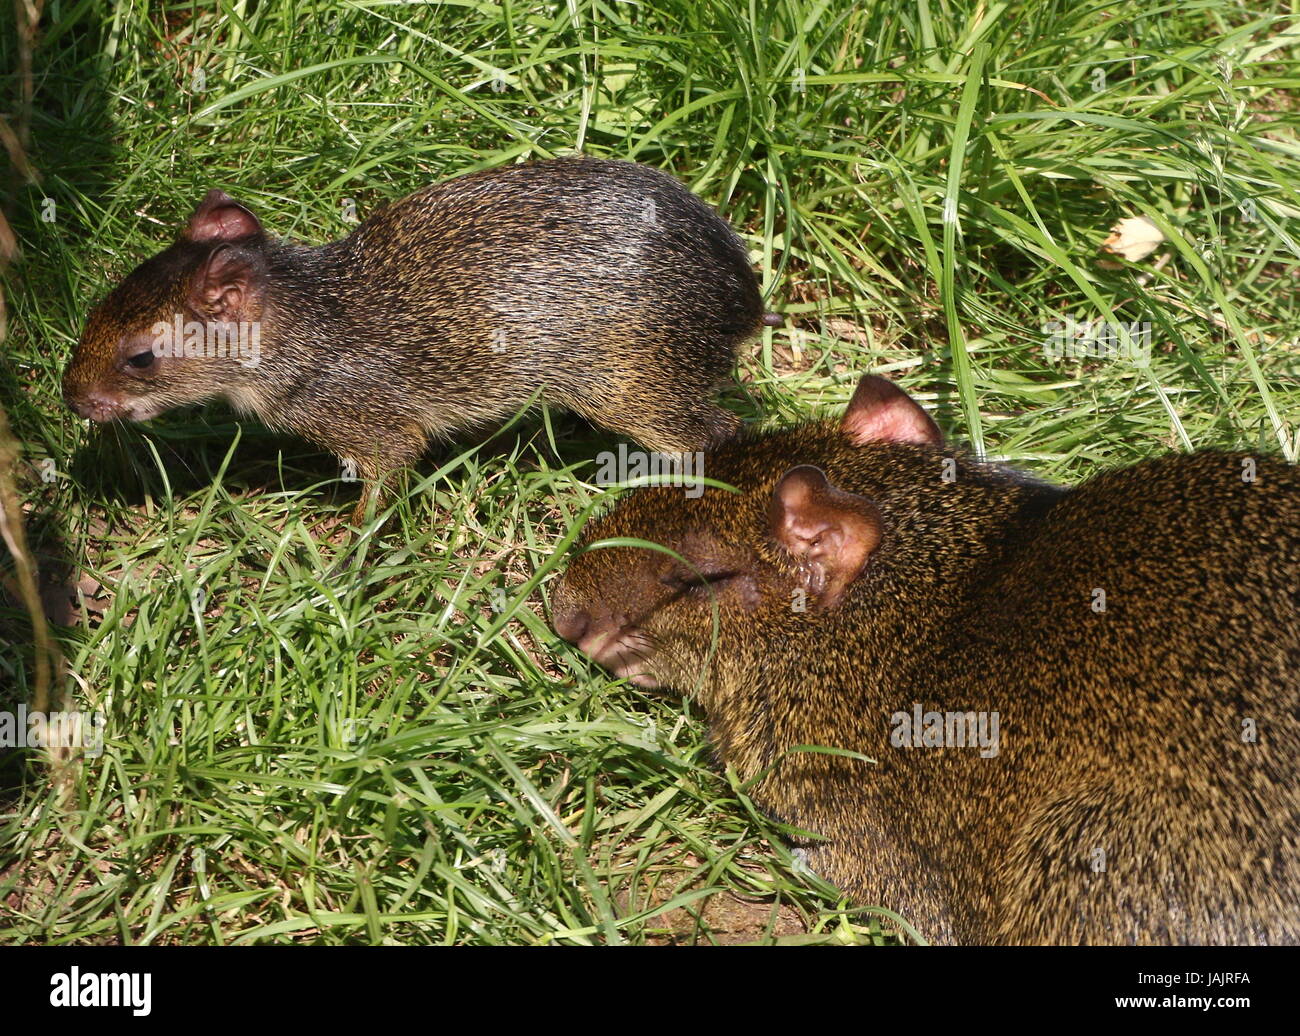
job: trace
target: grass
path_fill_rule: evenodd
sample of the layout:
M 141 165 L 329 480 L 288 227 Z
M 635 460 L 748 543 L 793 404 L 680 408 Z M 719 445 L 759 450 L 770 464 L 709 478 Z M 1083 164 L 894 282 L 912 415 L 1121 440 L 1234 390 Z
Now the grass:
M 224 1 L 221 5 L 121 2 L 48 2 L 35 55 L 30 157 L 40 179 L 14 190 L 7 213 L 24 250 L 4 281 L 11 315 L 0 397 L 26 453 L 17 481 L 52 609 L 70 612 L 55 632 L 67 665 L 69 702 L 107 717 L 104 754 L 48 767 L 38 753 L 8 756 L 0 814 L 0 942 L 629 943 L 699 941 L 891 941 L 899 925 L 882 913 L 850 909 L 803 868 L 737 784 L 711 762 L 703 716 L 678 698 L 640 692 L 591 666 L 548 631 L 546 588 L 599 494 L 589 483 L 604 435 L 564 416 L 525 417 L 492 439 L 434 448 L 410 480 L 387 530 L 350 541 L 338 531 L 356 493 L 317 450 L 208 408 L 97 434 L 60 407 L 59 378 L 90 302 L 166 241 L 208 188 L 223 186 L 279 233 L 319 243 L 346 234 L 348 205 L 363 214 L 426 183 L 490 165 L 581 151 L 668 168 L 727 215 L 749 243 L 771 307 L 788 317 L 743 356 L 729 406 L 772 426 L 837 411 L 862 371 L 891 373 L 926 403 L 956 439 L 1066 482 L 1172 449 L 1255 446 L 1294 460 L 1300 447 L 1298 21 L 1282 2 L 891 3 L 874 1 L 574 0 L 564 4 Z M 1108 358 L 1050 360 L 1043 326 L 1067 318 L 1151 325 L 1150 366 Z M 0 620 L 2 707 L 30 700 L 31 634 L 8 575 Z M 1168 241 L 1146 260 L 1099 266 L 1097 247 L 1119 217 L 1150 218 Z M 8 24 L 0 34 L 2 67 L 19 67 Z

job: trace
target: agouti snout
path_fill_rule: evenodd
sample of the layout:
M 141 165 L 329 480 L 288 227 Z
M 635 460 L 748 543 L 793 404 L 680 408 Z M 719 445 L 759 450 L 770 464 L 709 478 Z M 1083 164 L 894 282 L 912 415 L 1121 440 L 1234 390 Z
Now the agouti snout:
M 634 163 L 579 158 L 497 168 L 430 186 L 374 214 L 343 240 L 313 248 L 272 239 L 251 211 L 217 190 L 208 194 L 174 244 L 137 268 L 93 310 L 63 382 L 66 401 L 91 420 L 145 420 L 180 405 L 225 399 L 238 410 L 327 447 L 368 482 L 417 460 L 428 439 L 507 418 L 535 395 L 662 452 L 695 451 L 733 435 L 738 421 L 710 398 L 731 370 L 737 349 L 764 321 L 760 293 L 744 247 L 725 221 L 669 175 Z
M 863 904 L 894 909 L 932 941 L 976 943 L 1272 943 L 1300 941 L 1300 473 L 1265 458 L 1216 453 L 1169 456 L 1101 474 L 1069 491 L 973 459 L 946 445 L 922 408 L 882 378 L 864 378 L 841 422 L 822 422 L 725 444 L 705 456 L 704 475 L 740 490 L 707 489 L 697 500 L 667 486 L 638 490 L 592 526 L 551 600 L 555 629 L 617 675 L 695 695 L 707 713 L 718 754 L 744 781 L 760 776 L 754 798 L 776 818 L 824 837 L 808 849 L 811 867 Z M 673 553 L 594 543 L 624 536 L 661 544 Z

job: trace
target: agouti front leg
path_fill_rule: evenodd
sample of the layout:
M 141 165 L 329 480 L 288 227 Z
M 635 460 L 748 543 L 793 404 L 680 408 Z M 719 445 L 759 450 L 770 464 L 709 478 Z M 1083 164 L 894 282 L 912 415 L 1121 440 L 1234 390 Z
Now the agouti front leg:
M 377 467 L 371 467 L 365 471 L 357 464 L 356 477 L 360 480 L 361 486 L 359 498 L 350 516 L 350 523 L 357 528 L 363 527 L 366 522 L 368 514 L 378 514 L 386 502 L 385 479 Z M 345 470 L 352 461 L 348 459 L 343 459 Z
M 339 459 L 344 469 L 344 479 L 361 481 L 361 495 L 351 515 L 351 522 L 359 528 L 366 522 L 368 512 L 377 513 L 384 506 L 389 481 L 396 473 L 418 461 L 426 446 L 426 433 L 418 425 L 408 424 L 403 426 L 366 429 L 369 438 L 362 442 L 359 437 L 343 437 L 335 430 L 320 439 Z

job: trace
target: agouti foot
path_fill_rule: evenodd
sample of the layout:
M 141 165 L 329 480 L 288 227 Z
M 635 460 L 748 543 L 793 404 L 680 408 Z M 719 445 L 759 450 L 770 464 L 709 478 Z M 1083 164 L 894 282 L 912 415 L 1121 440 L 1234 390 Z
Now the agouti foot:
M 350 514 L 349 522 L 359 533 L 373 527 L 373 531 L 377 532 L 387 525 L 393 515 L 384 513 L 384 501 L 371 502 L 368 498 L 362 498 Z

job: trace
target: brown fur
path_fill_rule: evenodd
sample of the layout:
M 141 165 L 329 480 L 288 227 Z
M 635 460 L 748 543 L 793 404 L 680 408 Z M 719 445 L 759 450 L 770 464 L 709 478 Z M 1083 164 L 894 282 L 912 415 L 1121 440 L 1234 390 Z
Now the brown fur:
M 665 173 L 631 163 L 577 158 L 498 168 L 430 186 L 376 213 L 342 241 L 314 248 L 270 239 L 249 211 L 218 191 L 206 197 L 177 243 L 140 266 L 92 312 L 64 380 L 64 396 L 77 411 L 96 420 L 148 418 L 176 406 L 224 398 L 240 410 L 327 447 L 370 481 L 418 459 L 428 438 L 499 420 L 519 410 L 535 394 L 660 451 L 693 451 L 733 434 L 737 419 L 711 402 L 711 393 L 730 372 L 738 346 L 758 331 L 764 317 L 755 277 L 740 239 L 710 208 Z M 139 371 L 127 359 L 149 349 L 153 325 L 178 313 L 206 322 L 261 320 L 261 362 L 245 366 L 229 358 L 165 356 Z
M 693 694 L 708 713 L 718 756 L 747 780 L 773 767 L 756 789 L 757 800 L 776 817 L 826 838 L 810 844 L 810 865 L 860 902 L 898 910 L 930 941 L 967 943 L 1292 943 L 1300 940 L 1300 472 L 1259 457 L 1257 482 L 1243 482 L 1243 456 L 1211 452 L 1151 460 L 1065 490 L 966 457 L 939 442 L 852 441 L 843 429 L 828 421 L 727 444 L 705 456 L 705 475 L 740 488 L 738 495 L 709 487 L 697 501 L 671 488 L 641 489 L 585 532 L 584 543 L 628 535 L 667 545 L 691 562 L 627 547 L 590 550 L 576 557 L 551 600 L 556 628 L 623 676 Z M 880 540 L 839 601 L 813 594 L 804 613 L 791 609 L 796 590 L 808 583 L 816 555 L 795 556 L 773 537 L 774 492 L 796 465 L 816 465 L 840 496 L 812 500 L 878 532 Z M 920 702 L 926 711 L 998 711 L 1002 746 L 993 759 L 967 747 L 894 747 L 890 717 Z M 848 749 L 875 762 L 793 750 L 802 744 Z M 956 482 L 941 479 L 945 456 L 957 459 Z M 1242 741 L 1246 718 L 1257 725 L 1258 743 Z M 1092 609 L 1096 588 L 1106 590 L 1106 610 Z

